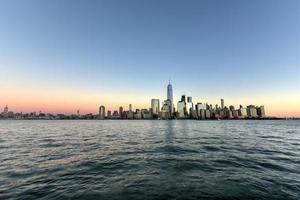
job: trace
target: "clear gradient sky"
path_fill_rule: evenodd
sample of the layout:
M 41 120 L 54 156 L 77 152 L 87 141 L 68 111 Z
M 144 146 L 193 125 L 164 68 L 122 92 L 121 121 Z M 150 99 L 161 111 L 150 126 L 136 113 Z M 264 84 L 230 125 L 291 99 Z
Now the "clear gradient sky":
M 224 98 L 226 105 L 246 105 L 250 104 L 265 105 L 267 114 L 273 116 L 300 116 L 300 0 L 189 0 L 185 1 L 163 0 L 104 0 L 0 0 L 0 110 L 7 104 L 12 111 L 39 111 L 59 113 L 75 113 L 78 108 L 83 113 L 92 112 L 97 114 L 99 105 L 103 104 L 108 109 L 117 109 L 119 105 L 127 109 L 128 104 L 132 103 L 134 108 L 149 108 L 151 98 L 159 98 L 162 102 L 166 97 L 166 88 L 170 77 L 173 86 L 175 105 L 182 93 L 193 97 L 194 102 L 208 102 L 214 104 L 219 103 L 219 98 Z

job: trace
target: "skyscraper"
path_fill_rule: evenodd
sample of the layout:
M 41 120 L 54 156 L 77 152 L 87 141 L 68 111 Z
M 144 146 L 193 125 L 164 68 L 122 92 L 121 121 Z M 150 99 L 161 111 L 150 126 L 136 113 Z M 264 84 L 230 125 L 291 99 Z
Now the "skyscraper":
M 111 118 L 111 111 L 109 109 L 107 112 L 107 117 L 110 118 Z
M 186 95 L 184 93 L 181 97 L 181 101 L 186 103 Z
M 264 106 L 259 106 L 261 107 L 257 107 L 257 112 L 258 116 L 263 118 L 263 117 L 267 116 L 265 114 L 265 110 Z
M 224 99 L 221 99 L 221 109 L 224 109 Z
M 104 119 L 105 117 L 105 108 L 103 105 L 99 107 L 99 119 Z
M 123 107 L 121 105 L 119 108 L 119 117 L 122 118 L 123 112 Z
M 151 102 L 151 108 L 154 115 L 158 115 L 158 113 L 160 110 L 159 99 L 152 99 Z
M 177 104 L 177 108 L 178 116 L 180 118 L 185 118 L 187 114 L 186 99 L 186 95 L 182 95 L 181 98 L 181 102 L 180 100 Z
M 129 112 L 132 112 L 132 104 L 129 104 Z
M 254 105 L 250 105 L 248 106 L 247 107 L 247 113 L 248 117 L 252 118 L 256 118 L 258 115 L 257 114 L 257 110 L 255 106 Z
M 163 102 L 163 106 L 162 107 L 161 112 L 159 112 L 159 117 L 163 119 L 168 119 L 172 118 L 171 113 L 170 115 L 171 111 L 171 102 L 168 98 L 168 100 L 166 100 Z
M 191 114 L 191 110 L 193 109 L 192 97 L 187 97 L 186 110 L 189 116 Z
M 177 109 L 178 115 L 177 117 L 181 118 L 185 118 L 186 116 L 186 102 L 182 101 L 179 101 L 177 104 Z
M 172 86 L 169 80 L 169 83 L 167 87 L 167 100 L 169 100 L 171 104 L 171 116 L 173 116 L 174 109 L 173 98 L 173 93 Z

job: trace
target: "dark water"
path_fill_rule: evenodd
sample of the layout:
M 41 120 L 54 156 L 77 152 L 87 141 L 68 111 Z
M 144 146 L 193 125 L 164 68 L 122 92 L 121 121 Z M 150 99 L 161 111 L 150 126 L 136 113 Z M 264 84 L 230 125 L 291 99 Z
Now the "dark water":
M 300 121 L 0 121 L 0 199 L 300 199 Z

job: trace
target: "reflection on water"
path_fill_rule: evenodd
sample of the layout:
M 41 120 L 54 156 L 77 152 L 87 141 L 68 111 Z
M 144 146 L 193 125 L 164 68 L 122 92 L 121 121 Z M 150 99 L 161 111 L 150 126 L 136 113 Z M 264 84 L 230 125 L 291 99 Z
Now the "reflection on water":
M 153 120 L 145 121 L 125 121 L 0 121 L 0 199 L 63 199 L 67 198 L 76 199 L 300 199 L 300 121 L 190 121 L 186 120 L 160 121 Z

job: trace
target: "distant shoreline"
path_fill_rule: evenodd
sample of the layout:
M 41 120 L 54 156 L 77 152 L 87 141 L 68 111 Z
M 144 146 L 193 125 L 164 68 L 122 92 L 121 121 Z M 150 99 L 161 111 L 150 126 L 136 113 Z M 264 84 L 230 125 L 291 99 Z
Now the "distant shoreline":
M 0 121 L 35 121 L 33 120 L 40 121 L 172 121 L 177 120 L 182 121 L 186 120 L 201 121 L 251 121 L 270 120 L 300 120 L 300 118 L 292 118 L 274 117 L 268 117 L 264 118 L 260 118 L 234 119 L 192 119 L 188 118 L 184 119 L 185 118 L 179 119 L 181 118 L 175 119 L 68 119 L 70 118 L 62 119 L 38 119 L 40 118 L 32 119 L 0 119 Z

